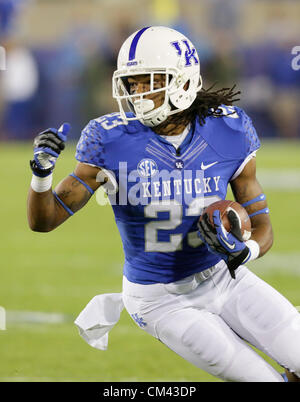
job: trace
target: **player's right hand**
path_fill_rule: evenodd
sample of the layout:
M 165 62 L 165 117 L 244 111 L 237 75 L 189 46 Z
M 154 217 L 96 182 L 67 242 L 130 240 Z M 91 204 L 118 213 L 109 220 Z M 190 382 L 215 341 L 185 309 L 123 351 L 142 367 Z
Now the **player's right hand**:
M 251 255 L 249 248 L 246 245 L 242 237 L 237 216 L 233 211 L 228 211 L 228 216 L 231 226 L 231 231 L 227 232 L 223 225 L 219 210 L 215 210 L 213 214 L 213 219 L 214 225 L 211 224 L 207 213 L 204 214 L 201 220 L 199 220 L 198 227 L 199 230 L 198 235 L 206 245 L 209 251 L 222 257 L 222 258 L 226 263 L 233 279 L 235 279 L 235 270 L 241 265 L 248 261 Z
M 55 166 L 58 157 L 60 153 L 65 147 L 65 143 L 67 139 L 67 135 L 70 130 L 70 126 L 68 123 L 64 123 L 58 130 L 56 129 L 50 128 L 42 132 L 35 137 L 33 145 L 34 149 L 34 159 L 30 160 L 30 165 L 34 175 L 41 177 L 45 177 L 51 174 Z

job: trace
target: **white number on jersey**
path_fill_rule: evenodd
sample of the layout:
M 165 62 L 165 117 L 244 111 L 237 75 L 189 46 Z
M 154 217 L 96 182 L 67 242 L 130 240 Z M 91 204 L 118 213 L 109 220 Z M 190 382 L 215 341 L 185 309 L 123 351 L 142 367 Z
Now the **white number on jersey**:
M 101 124 L 101 125 L 105 130 L 109 130 L 114 128 L 120 125 L 126 125 L 129 123 L 128 122 L 122 119 L 119 113 L 111 113 L 94 120 L 96 121 Z
M 145 224 L 145 252 L 174 252 L 182 249 L 183 234 L 169 234 L 169 241 L 158 241 L 158 230 L 174 230 L 182 223 L 183 215 L 183 206 L 175 200 L 169 200 L 167 201 L 152 202 L 144 208 L 144 214 L 146 218 L 150 218 L 157 219 L 159 212 L 169 212 L 169 219 L 165 220 L 153 221 Z M 209 197 L 199 198 L 194 199 L 186 210 L 186 216 L 200 216 L 204 208 L 212 203 L 220 200 L 219 196 L 213 196 Z M 202 243 L 201 239 L 197 236 L 197 231 L 188 232 L 187 240 L 189 246 L 194 248 L 199 247 Z

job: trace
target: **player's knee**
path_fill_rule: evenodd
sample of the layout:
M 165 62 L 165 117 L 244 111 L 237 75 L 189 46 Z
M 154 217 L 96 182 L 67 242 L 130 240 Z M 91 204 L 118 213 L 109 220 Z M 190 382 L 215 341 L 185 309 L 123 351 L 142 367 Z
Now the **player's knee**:
M 184 333 L 182 337 L 182 344 L 195 356 L 198 361 L 198 366 L 203 368 L 210 373 L 226 381 L 278 381 L 282 378 L 277 372 L 269 367 L 266 362 L 262 359 L 250 348 L 232 337 L 228 338 L 225 333 L 215 327 L 215 331 L 203 331 L 203 328 L 196 322 L 191 325 Z
M 234 349 L 223 334 L 218 331 L 217 332 L 209 331 L 203 331 L 203 326 L 200 326 L 196 321 L 182 334 L 182 344 L 201 361 L 211 369 L 209 371 L 215 375 L 220 376 L 224 371 L 234 356 Z
M 297 314 L 294 318 L 291 319 L 285 327 L 275 338 L 273 342 L 273 349 L 275 353 L 276 357 L 278 356 L 278 350 L 282 358 L 281 362 L 278 358 L 276 359 L 286 368 L 300 378 L 300 315 Z

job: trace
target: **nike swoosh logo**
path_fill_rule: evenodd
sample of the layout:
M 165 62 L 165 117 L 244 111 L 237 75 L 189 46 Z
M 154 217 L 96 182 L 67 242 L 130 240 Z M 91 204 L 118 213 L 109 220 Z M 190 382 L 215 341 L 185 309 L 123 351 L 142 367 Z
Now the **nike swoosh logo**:
M 203 161 L 201 164 L 201 169 L 204 170 L 205 170 L 213 166 L 219 162 L 217 161 L 210 164 L 206 165 L 204 165 Z
M 236 244 L 234 242 L 233 244 L 229 243 L 225 240 L 223 236 L 220 235 L 221 240 L 225 243 L 223 244 L 226 244 L 229 249 L 233 250 L 235 248 Z

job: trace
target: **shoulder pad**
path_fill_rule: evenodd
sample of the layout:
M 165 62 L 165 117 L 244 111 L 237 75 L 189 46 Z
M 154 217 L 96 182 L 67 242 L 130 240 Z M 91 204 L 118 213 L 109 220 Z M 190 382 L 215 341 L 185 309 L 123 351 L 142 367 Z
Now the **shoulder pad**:
M 209 117 L 206 121 L 202 135 L 212 148 L 221 156 L 226 159 L 234 158 L 235 159 L 243 159 L 260 147 L 260 142 L 255 129 L 249 116 L 240 108 L 231 106 L 223 106 L 222 104 L 221 109 L 226 116 L 218 117 Z
M 77 145 L 75 157 L 79 162 L 86 163 L 101 167 L 105 166 L 104 158 L 103 135 L 102 131 L 99 125 L 96 120 L 91 120 L 82 131 L 81 136 Z
M 125 136 L 145 131 L 148 128 L 144 126 L 138 121 L 129 121 L 122 119 L 120 113 L 112 113 L 97 118 L 90 121 L 82 131 L 81 136 L 77 145 L 75 157 L 79 162 L 86 163 L 105 168 L 107 160 L 106 154 L 107 148 L 114 144 L 114 143 L 119 145 L 121 141 L 126 141 Z M 132 114 L 128 114 L 130 118 Z

